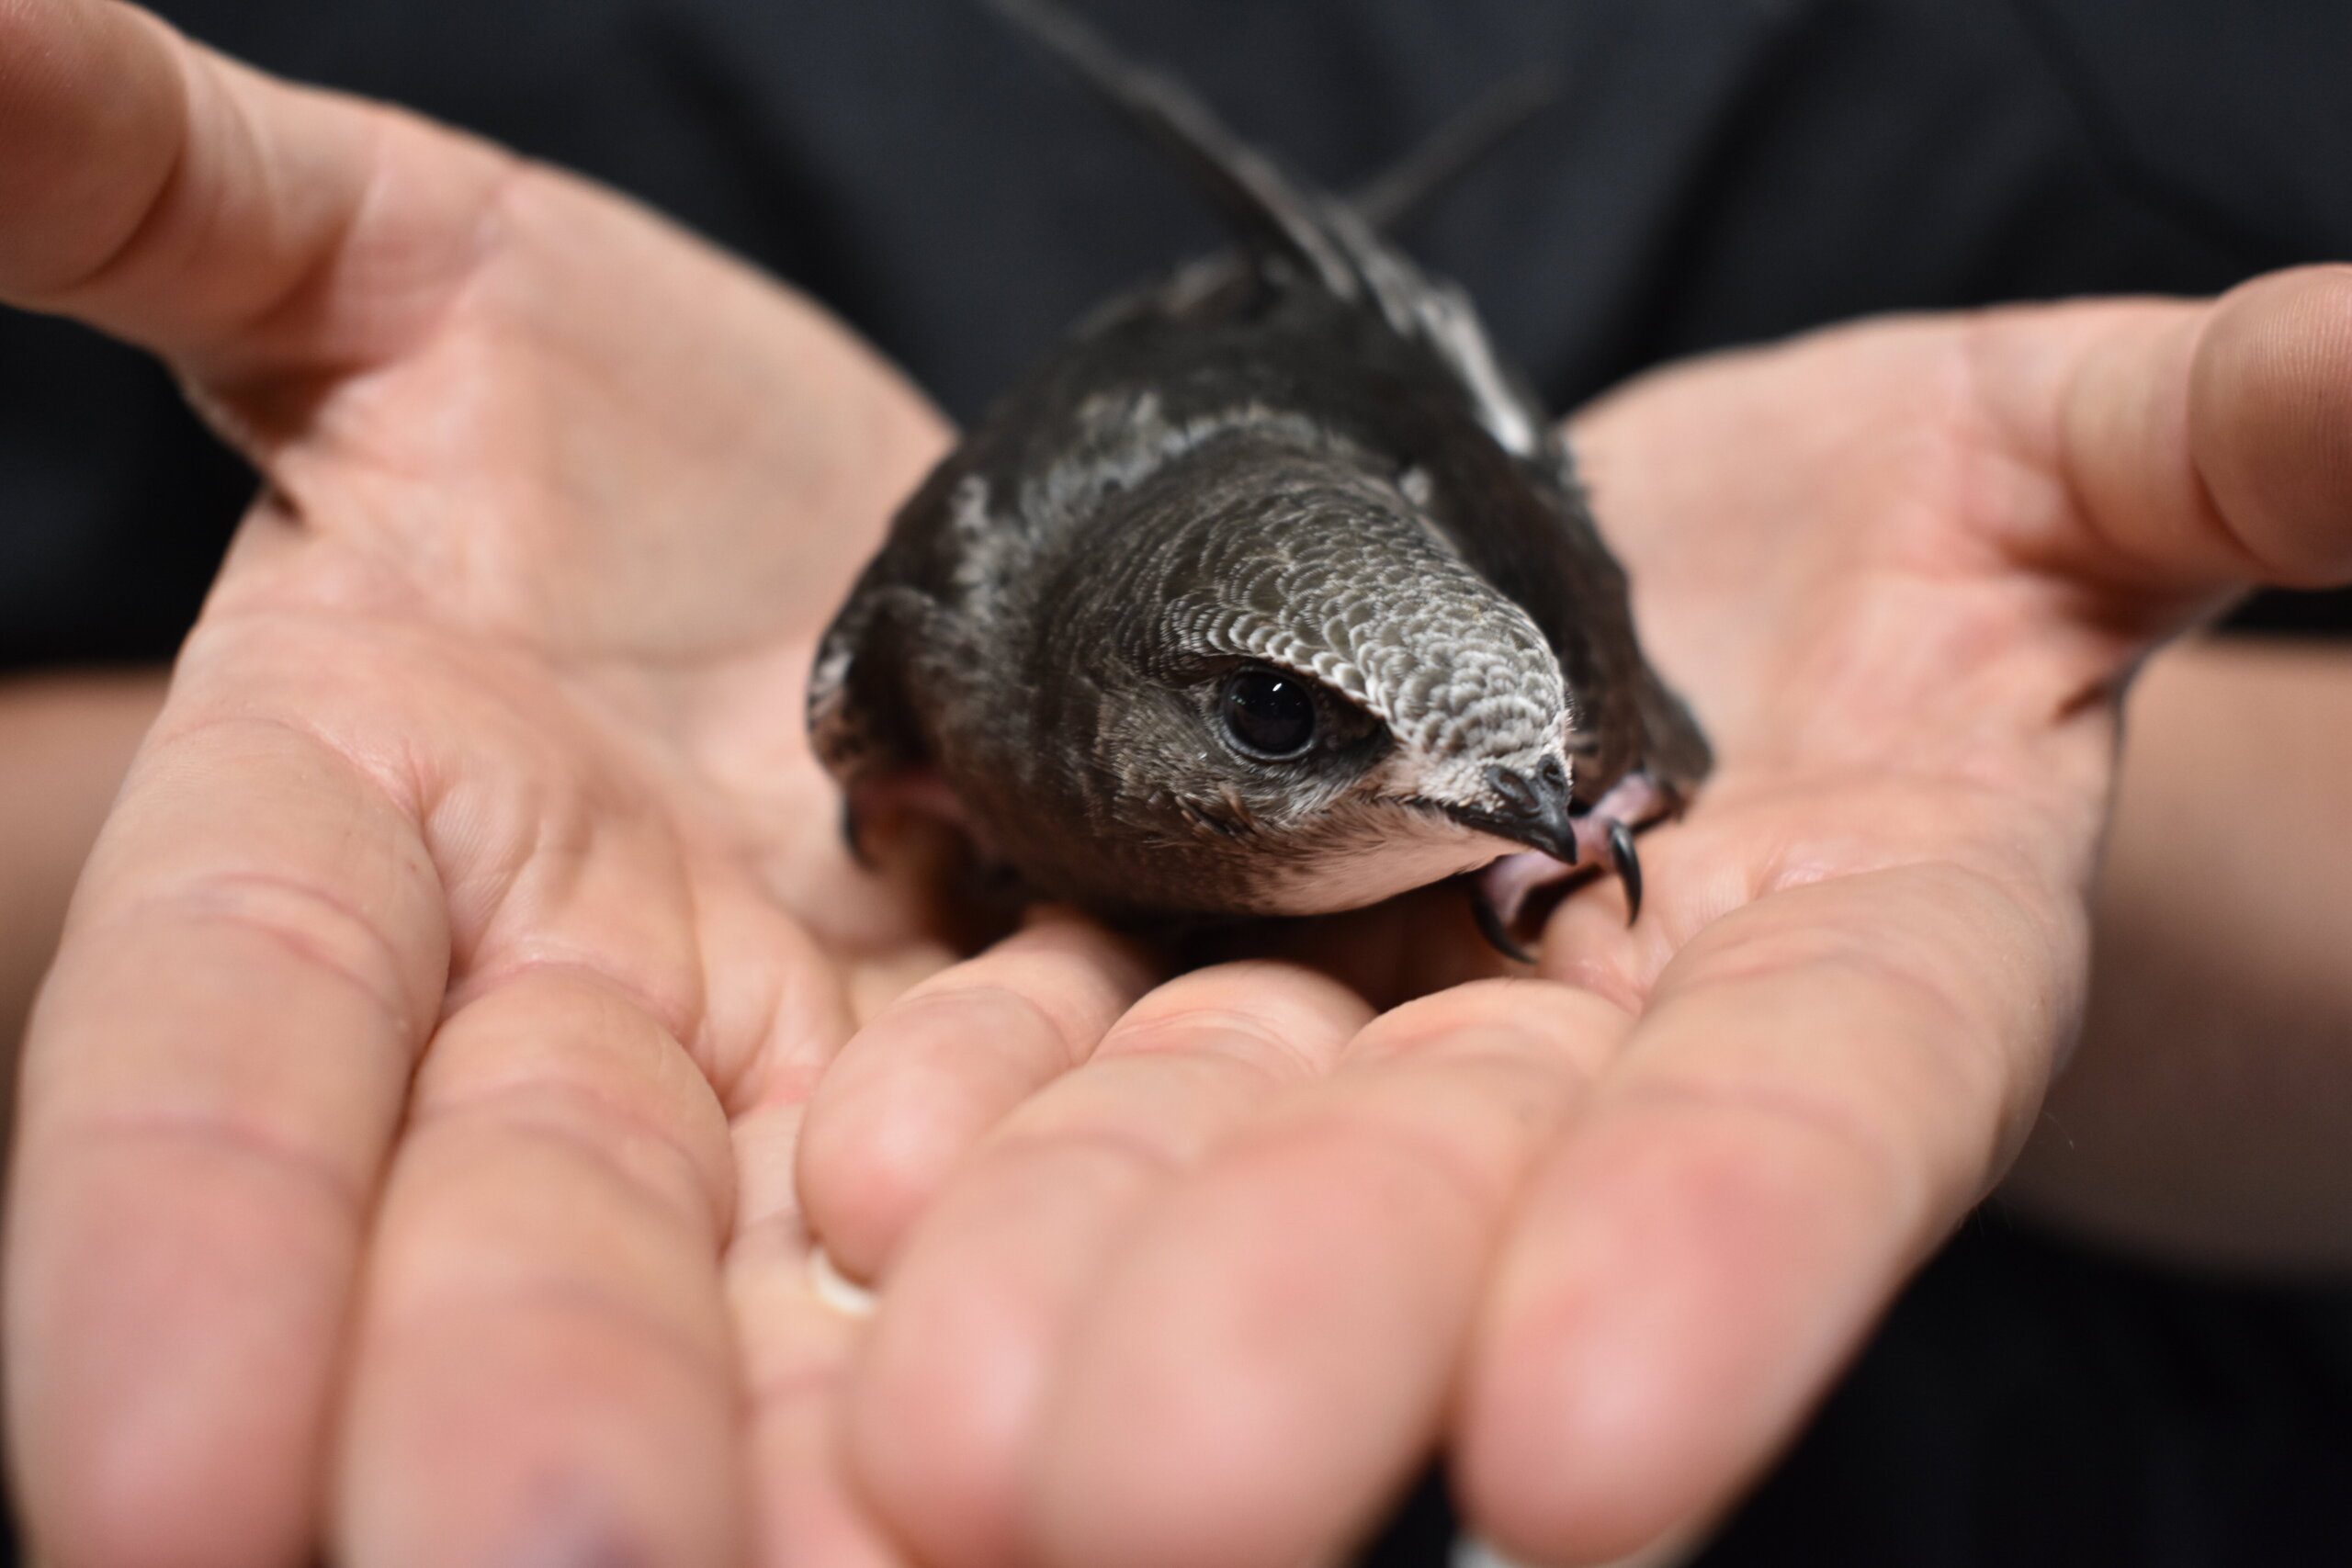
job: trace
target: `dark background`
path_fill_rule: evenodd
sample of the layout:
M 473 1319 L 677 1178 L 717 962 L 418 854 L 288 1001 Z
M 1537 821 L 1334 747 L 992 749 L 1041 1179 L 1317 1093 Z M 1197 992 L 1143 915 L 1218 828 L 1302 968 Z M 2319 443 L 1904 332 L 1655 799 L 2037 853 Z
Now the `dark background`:
M 1499 341 L 1564 408 L 1658 360 L 1870 313 L 2090 293 L 2212 291 L 2279 265 L 2352 256 L 2352 3 L 2321 0 L 1094 0 L 1083 6 L 1129 46 L 1177 68 L 1252 139 L 1334 186 L 1365 178 L 1479 91 L 1544 61 L 1559 89 L 1538 118 L 1431 209 L 1413 248 L 1471 288 Z M 193 35 L 284 73 L 400 101 L 624 187 L 823 299 L 965 418 L 1090 304 L 1216 239 L 1159 168 L 971 0 L 169 0 L 158 8 Z M 2191 1279 L 2043 1238 L 1988 1211 L 1928 1269 L 1797 1450 L 1703 1561 L 1712 1568 L 1786 1562 L 1884 1567 L 2352 1564 L 2352 1291 Z M 155 365 L 66 324 L 0 311 L 0 670 L 167 659 L 188 626 L 254 478 L 198 426 Z M 2339 633 L 2352 624 L 2346 595 L 2269 595 L 2240 615 L 2242 629 Z M 1436 1562 L 1444 1506 L 1424 1494 L 1380 1561 Z

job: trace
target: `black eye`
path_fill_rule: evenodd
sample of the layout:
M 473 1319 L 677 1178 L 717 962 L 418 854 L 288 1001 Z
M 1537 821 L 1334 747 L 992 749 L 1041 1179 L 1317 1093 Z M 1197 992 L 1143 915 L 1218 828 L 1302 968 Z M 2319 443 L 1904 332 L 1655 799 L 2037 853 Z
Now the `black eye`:
M 1240 750 L 1253 757 L 1276 761 L 1293 759 L 1309 750 L 1316 739 L 1316 706 L 1307 684 L 1296 676 L 1255 666 L 1238 672 L 1226 682 L 1221 702 L 1222 718 L 1227 734 Z

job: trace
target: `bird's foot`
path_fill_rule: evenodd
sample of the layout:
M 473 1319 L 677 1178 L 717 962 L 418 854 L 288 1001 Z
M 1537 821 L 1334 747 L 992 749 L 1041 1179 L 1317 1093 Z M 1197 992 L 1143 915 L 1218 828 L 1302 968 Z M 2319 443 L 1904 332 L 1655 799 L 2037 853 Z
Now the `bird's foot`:
M 1603 865 L 1613 868 L 1624 889 L 1629 927 L 1639 918 L 1645 883 L 1634 842 L 1634 832 L 1677 813 L 1680 801 L 1645 773 L 1628 774 L 1589 811 L 1575 818 L 1577 861 L 1572 863 L 1541 852 L 1526 851 L 1503 856 L 1469 878 L 1474 913 L 1482 934 L 1500 953 L 1519 963 L 1534 962 L 1526 946 L 1567 893 L 1601 873 Z

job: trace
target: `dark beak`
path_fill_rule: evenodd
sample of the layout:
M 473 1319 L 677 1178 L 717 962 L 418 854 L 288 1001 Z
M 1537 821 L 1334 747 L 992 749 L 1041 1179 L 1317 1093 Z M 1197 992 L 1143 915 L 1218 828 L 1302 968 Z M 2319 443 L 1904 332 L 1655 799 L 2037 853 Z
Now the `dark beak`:
M 1547 762 L 1533 777 L 1499 766 L 1489 767 L 1486 776 L 1498 799 L 1492 806 L 1446 807 L 1448 814 L 1466 826 L 1540 851 L 1568 865 L 1576 865 L 1578 855 L 1569 783 L 1566 770 L 1555 762 Z

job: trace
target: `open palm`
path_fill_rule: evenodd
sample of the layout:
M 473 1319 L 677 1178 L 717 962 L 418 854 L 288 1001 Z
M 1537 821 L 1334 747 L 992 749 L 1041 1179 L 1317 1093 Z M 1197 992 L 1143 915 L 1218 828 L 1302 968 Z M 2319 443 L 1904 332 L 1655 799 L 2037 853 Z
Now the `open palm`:
M 1355 921 L 1351 963 L 1237 964 L 1184 976 L 1118 1015 L 1100 1003 L 1110 952 L 1057 927 L 931 979 L 862 1032 L 821 1085 L 802 1150 L 804 1190 L 828 1247 L 886 1287 L 849 1411 L 853 1462 L 895 1525 L 940 1564 L 1296 1564 L 1358 1532 L 1440 1442 L 1476 1525 L 1531 1560 L 1597 1561 L 1724 1504 L 1786 1438 L 1903 1279 L 2007 1167 L 2069 1038 L 2085 985 L 2087 895 L 2111 780 L 2120 690 L 2145 649 L 2253 581 L 2335 582 L 2352 571 L 2352 269 L 2264 279 L 2214 305 L 2128 301 L 1872 322 L 1656 374 L 1587 411 L 1573 432 L 1654 654 L 1710 728 L 1722 766 L 1685 820 L 1645 840 L 1651 901 L 1633 929 L 1611 884 L 1572 897 L 1547 926 L 1539 979 L 1453 985 L 1375 1017 L 1363 999 L 1366 953 L 1390 990 L 1466 975 L 1458 912 L 1430 899 Z
M 84 0 L 0 7 L 0 295 L 87 321 L 160 351 L 267 478 L 88 873 L 31 1037 L 11 1229 L 8 1387 L 25 1512 L 48 1562 L 126 1564 L 365 1562 L 734 1562 L 752 1526 L 764 1553 L 854 1550 L 855 1513 L 830 1479 L 822 1386 L 845 1330 L 810 1297 L 788 1175 L 797 1108 L 871 987 L 940 962 L 922 902 L 846 863 L 831 791 L 802 740 L 801 686 L 823 618 L 945 434 L 917 394 L 811 307 L 612 196 L 384 108 L 285 87 L 185 44 L 141 13 Z

